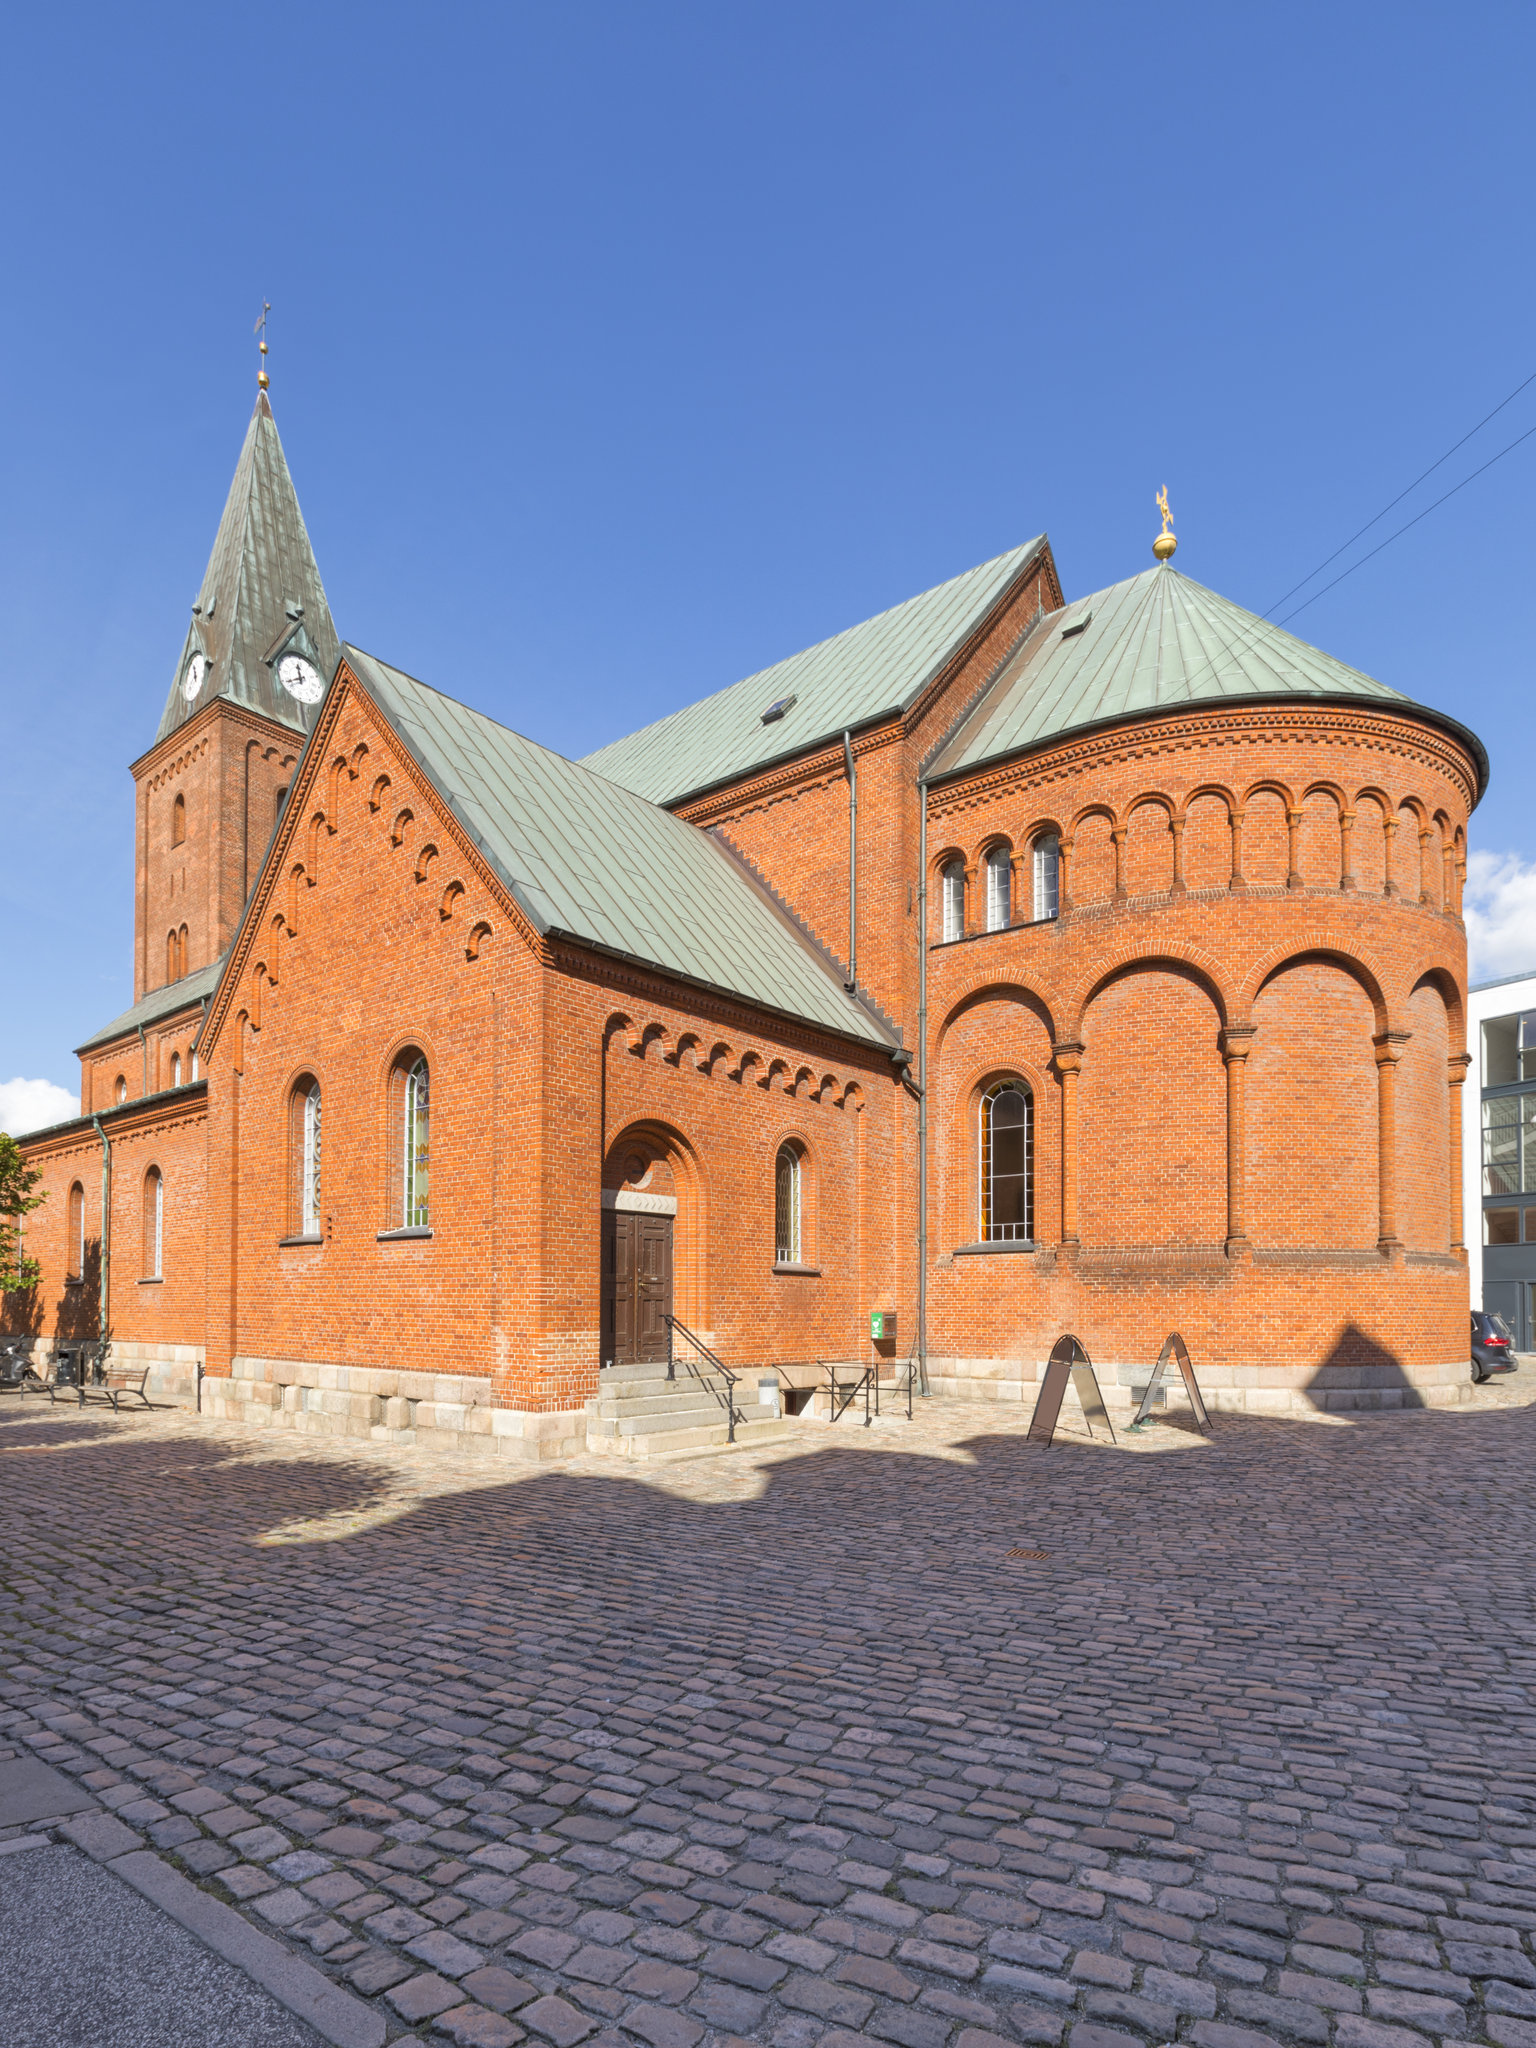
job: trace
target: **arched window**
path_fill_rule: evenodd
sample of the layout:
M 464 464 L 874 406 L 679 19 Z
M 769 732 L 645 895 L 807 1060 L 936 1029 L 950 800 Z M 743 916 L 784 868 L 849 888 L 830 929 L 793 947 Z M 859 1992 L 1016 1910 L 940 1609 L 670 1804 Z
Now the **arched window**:
M 85 1201 L 83 1187 L 78 1181 L 71 1185 L 68 1198 L 68 1234 L 66 1250 L 66 1278 L 77 1282 L 83 1279 L 85 1263 Z
M 779 1264 L 800 1264 L 802 1259 L 802 1166 L 800 1152 L 793 1143 L 786 1142 L 778 1150 L 775 1173 L 775 1262 Z
M 178 935 L 178 979 L 185 977 L 188 971 L 189 948 L 188 943 L 188 929 L 185 924 L 180 927 Z
M 186 808 L 184 796 L 179 793 L 174 799 L 172 818 L 172 846 L 184 843 L 186 836 Z
M 159 1169 L 153 1165 L 146 1172 L 143 1190 L 143 1277 L 147 1279 L 162 1279 L 163 1201 L 163 1180 Z
M 965 893 L 965 871 L 963 861 L 956 859 L 947 863 L 942 870 L 942 936 L 945 943 L 957 940 L 964 936 Z
M 1059 910 L 1059 838 L 1054 834 L 1045 834 L 1036 840 L 1033 849 L 1033 919 L 1039 921 L 1057 918 Z
M 127 1103 L 128 1095 L 128 1088 L 125 1076 L 119 1075 L 116 1079 L 114 1086 L 114 1099 L 117 1104 Z
M 199 1053 L 195 1047 L 191 1057 L 191 1080 L 196 1081 L 199 1077 Z
M 182 1061 L 179 1053 L 173 1053 L 171 1061 L 171 1087 L 179 1087 L 182 1082 Z
M 166 955 L 166 979 L 168 983 L 176 981 L 180 978 L 178 968 L 178 936 L 174 929 L 168 933 Z
M 395 1193 L 391 1226 L 402 1231 L 427 1231 L 432 1228 L 432 1086 L 424 1057 L 418 1053 L 404 1053 L 397 1059 L 391 1080 L 391 1149 L 393 1156 L 391 1179 Z
M 980 1167 L 980 1236 L 983 1241 L 1032 1240 L 1032 1100 L 1024 1083 L 1013 1079 L 996 1082 L 984 1092 L 980 1107 L 979 1155 Z
M 999 847 L 988 855 L 986 866 L 986 925 L 988 932 L 1003 929 L 1009 925 L 1011 916 L 1010 884 L 1011 880 L 1011 861 L 1008 849 Z
M 292 1235 L 315 1237 L 320 1235 L 320 1212 L 322 1152 L 322 1102 L 320 1084 L 312 1077 L 305 1077 L 296 1084 L 290 1099 L 289 1138 L 289 1230 Z

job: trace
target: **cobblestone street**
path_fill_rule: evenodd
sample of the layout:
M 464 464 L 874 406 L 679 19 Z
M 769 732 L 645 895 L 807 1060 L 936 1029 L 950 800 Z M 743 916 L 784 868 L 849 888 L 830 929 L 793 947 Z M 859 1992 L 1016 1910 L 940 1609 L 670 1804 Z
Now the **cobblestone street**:
M 0 1753 L 32 1754 L 70 1774 L 166 1860 L 374 2006 L 395 2040 L 597 2048 L 853 2047 L 1134 2048 L 1180 2039 L 1205 2048 L 1418 2048 L 1442 2039 L 1536 2048 L 1535 1405 L 1483 1388 L 1466 1409 L 1296 1423 L 1219 1416 L 1211 1443 L 1165 1424 L 1115 1451 L 1075 1437 L 1046 1452 L 1023 1442 L 1027 1412 L 932 1402 L 913 1426 L 817 1428 L 771 1450 L 650 1467 L 584 1461 L 539 1472 L 197 1422 L 7 1403 L 0 1409 Z

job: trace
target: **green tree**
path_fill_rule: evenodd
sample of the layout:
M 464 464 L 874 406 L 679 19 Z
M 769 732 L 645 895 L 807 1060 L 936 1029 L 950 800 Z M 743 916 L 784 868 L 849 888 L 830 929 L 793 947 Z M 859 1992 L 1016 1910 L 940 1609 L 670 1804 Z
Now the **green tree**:
M 42 1177 L 39 1171 L 29 1166 L 12 1137 L 0 1130 L 0 1294 L 21 1291 L 35 1285 L 41 1274 L 37 1261 L 22 1256 L 20 1218 L 39 1207 L 46 1198 L 31 1192 Z

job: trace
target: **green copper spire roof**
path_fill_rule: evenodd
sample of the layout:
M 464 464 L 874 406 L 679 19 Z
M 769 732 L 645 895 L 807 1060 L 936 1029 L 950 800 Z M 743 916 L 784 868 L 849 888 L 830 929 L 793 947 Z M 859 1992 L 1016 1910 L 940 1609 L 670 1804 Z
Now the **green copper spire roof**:
M 1177 572 L 1166 563 L 1068 605 L 1042 620 L 928 767 L 928 779 L 937 780 L 1052 741 L 1074 731 L 1210 702 L 1355 699 L 1424 716 L 1454 732 L 1473 753 L 1480 778 L 1486 784 L 1487 757 L 1476 737 L 1446 715 L 1430 710 Z
M 157 743 L 217 697 L 227 698 L 303 732 L 314 726 L 319 700 L 306 703 L 283 686 L 277 670 L 285 655 L 297 656 L 327 685 L 334 671 L 340 646 L 266 393 L 262 391 L 254 409 L 156 737 Z M 189 697 L 188 690 L 199 672 L 202 680 Z M 296 676 L 302 688 L 313 689 L 305 677 Z

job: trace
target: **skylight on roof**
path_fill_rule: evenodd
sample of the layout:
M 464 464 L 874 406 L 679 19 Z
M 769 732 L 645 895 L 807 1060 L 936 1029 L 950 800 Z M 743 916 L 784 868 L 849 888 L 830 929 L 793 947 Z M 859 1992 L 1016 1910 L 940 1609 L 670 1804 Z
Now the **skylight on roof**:
M 791 694 L 774 701 L 761 715 L 761 723 L 765 725 L 782 719 L 797 701 L 797 695 Z
M 1080 616 L 1062 627 L 1061 632 L 1061 638 L 1073 637 L 1083 632 L 1091 621 L 1093 614 L 1090 608 Z

